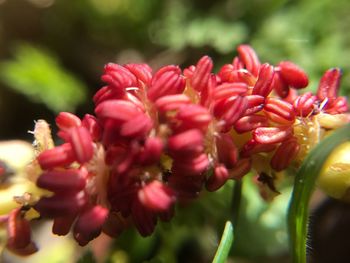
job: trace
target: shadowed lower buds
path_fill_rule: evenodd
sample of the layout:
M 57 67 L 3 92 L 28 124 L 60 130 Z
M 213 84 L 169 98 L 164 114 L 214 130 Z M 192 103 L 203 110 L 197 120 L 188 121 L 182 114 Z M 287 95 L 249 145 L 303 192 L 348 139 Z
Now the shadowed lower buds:
M 98 236 L 101 232 L 102 226 L 106 219 L 108 214 L 108 209 L 98 205 L 89 208 L 83 212 L 77 220 L 74 226 L 74 237 L 77 242 L 82 246 L 86 245 L 90 241 Z
M 222 187 L 229 178 L 229 173 L 225 166 L 223 165 L 219 165 L 215 167 L 213 173 L 208 179 L 206 182 L 206 189 L 209 191 L 215 191 Z

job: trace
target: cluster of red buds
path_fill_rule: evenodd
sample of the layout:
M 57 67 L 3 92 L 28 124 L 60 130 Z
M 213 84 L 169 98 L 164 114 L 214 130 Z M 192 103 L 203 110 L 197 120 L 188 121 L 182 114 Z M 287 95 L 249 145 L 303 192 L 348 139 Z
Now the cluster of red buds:
M 249 45 L 240 45 L 232 63 L 224 65 L 217 73 L 213 73 L 213 63 L 210 57 L 204 56 L 196 64 L 182 70 L 177 65 L 168 65 L 155 72 L 146 64 L 107 64 L 101 80 L 107 84 L 94 94 L 95 115 L 86 115 L 81 119 L 71 113 L 63 112 L 57 116 L 56 121 L 63 144 L 44 151 L 36 157 L 42 171 L 36 182 L 38 187 L 48 190 L 50 194 L 42 197 L 34 206 L 42 217 L 53 219 L 53 234 L 66 235 L 72 230 L 74 237 L 80 245 L 85 245 L 103 231 L 113 237 L 119 235 L 124 228 L 134 225 L 143 237 L 152 234 L 158 220 L 169 220 L 173 216 L 175 203 L 180 200 L 195 198 L 205 188 L 209 191 L 216 191 L 230 179 L 239 180 L 250 171 L 254 171 L 260 184 L 265 185 L 273 191 L 277 191 L 273 182 L 277 174 L 292 165 L 300 165 L 300 160 L 321 137 L 323 132 L 348 120 L 346 98 L 337 96 L 342 71 L 336 68 L 326 71 L 320 82 L 316 96 L 310 92 L 299 95 L 298 90 L 308 86 L 308 77 L 300 67 L 289 61 L 280 62 L 277 66 L 261 64 L 254 50 Z

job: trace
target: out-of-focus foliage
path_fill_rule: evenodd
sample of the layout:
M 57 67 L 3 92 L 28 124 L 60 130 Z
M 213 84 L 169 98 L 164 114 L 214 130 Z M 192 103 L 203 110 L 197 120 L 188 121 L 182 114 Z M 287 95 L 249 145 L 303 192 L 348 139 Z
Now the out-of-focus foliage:
M 0 79 L 10 87 L 24 94 L 34 101 L 45 103 L 47 107 L 56 112 L 63 111 L 72 111 L 80 103 L 86 99 L 86 89 L 80 81 L 61 66 L 55 57 L 41 49 L 28 45 L 22 44 L 15 49 L 15 59 L 0 63 Z

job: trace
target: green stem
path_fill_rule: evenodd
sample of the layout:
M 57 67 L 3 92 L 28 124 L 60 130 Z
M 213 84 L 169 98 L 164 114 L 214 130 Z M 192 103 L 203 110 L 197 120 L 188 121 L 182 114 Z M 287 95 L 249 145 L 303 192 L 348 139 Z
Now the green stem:
M 240 181 L 235 181 L 235 184 L 233 189 L 232 200 L 232 221 L 234 228 L 237 228 L 238 221 L 240 208 L 241 202 L 242 191 L 242 187 L 243 183 L 242 180 L 238 180 Z
M 288 212 L 288 227 L 289 233 L 291 254 L 294 263 L 306 263 L 307 257 L 307 251 L 306 247 L 307 241 L 307 230 L 308 206 L 318 175 L 319 175 L 324 163 L 332 151 L 339 145 L 349 140 L 350 140 L 350 124 L 348 124 L 334 132 L 315 147 L 306 158 L 297 173 L 295 178 L 293 191 Z

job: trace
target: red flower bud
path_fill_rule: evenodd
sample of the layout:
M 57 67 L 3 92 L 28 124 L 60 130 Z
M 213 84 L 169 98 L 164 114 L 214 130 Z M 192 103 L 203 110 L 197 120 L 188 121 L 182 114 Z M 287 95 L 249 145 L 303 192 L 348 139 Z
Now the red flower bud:
M 66 143 L 51 149 L 47 150 L 41 153 L 37 158 L 38 161 L 42 169 L 51 169 L 60 166 L 65 166 L 70 164 L 76 160 L 76 158 L 71 145 L 70 143 Z
M 162 68 L 157 71 L 152 80 L 151 85 L 148 90 L 147 93 L 148 98 L 153 102 L 160 98 L 164 96 L 178 94 L 182 93 L 185 87 L 185 79 L 181 74 L 181 70 L 178 66 L 170 65 Z
M 251 72 L 254 76 L 258 76 L 258 74 L 260 66 L 260 62 L 258 57 L 256 53 L 251 46 L 247 45 L 239 45 L 237 49 L 240 59 L 244 65 L 247 70 Z
M 258 77 L 258 79 L 252 91 L 253 96 L 254 95 L 259 95 L 265 97 L 269 95 L 273 88 L 272 84 L 274 77 L 274 70 L 273 66 L 272 66 L 267 63 L 266 63 L 262 65 L 261 65 Z
M 308 77 L 307 75 L 300 67 L 293 63 L 289 61 L 283 61 L 279 63 L 280 72 L 281 76 L 286 83 L 296 89 L 299 89 L 307 87 L 308 83 Z
M 211 58 L 207 56 L 203 56 L 198 62 L 195 69 L 193 73 L 193 75 L 190 81 L 191 85 L 194 89 L 198 91 L 202 91 L 208 84 L 213 66 L 213 63 Z
M 279 127 L 260 127 L 256 129 L 253 133 L 253 137 L 256 142 L 263 144 L 272 144 L 281 142 L 285 140 L 292 135 L 293 131 L 292 127 L 290 126 L 283 126 Z

